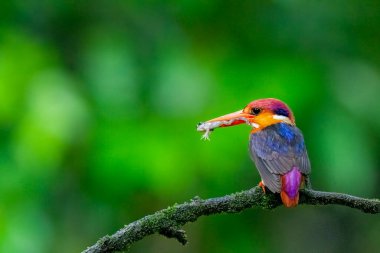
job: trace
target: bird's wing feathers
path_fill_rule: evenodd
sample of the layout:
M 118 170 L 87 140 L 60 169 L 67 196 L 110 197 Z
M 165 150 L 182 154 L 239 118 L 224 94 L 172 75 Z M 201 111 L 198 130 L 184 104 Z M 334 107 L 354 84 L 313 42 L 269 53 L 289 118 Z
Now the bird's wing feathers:
M 272 189 L 281 189 L 281 181 L 279 176 L 275 174 L 272 174 L 269 170 L 265 169 L 259 170 L 259 172 L 262 179 L 265 183 L 265 184 L 271 191 L 275 192 L 277 192 Z M 268 165 L 265 160 L 261 159 L 260 159 L 255 162 L 257 168 L 262 168 L 266 168 Z
M 280 123 L 268 127 L 251 135 L 250 142 L 250 153 L 259 171 L 261 177 L 267 187 L 273 192 L 280 192 L 281 190 L 280 176 L 290 171 L 293 167 L 297 167 L 304 175 L 308 175 L 310 172 L 310 164 L 304 142 L 303 136 L 300 130 L 296 127 L 284 123 Z

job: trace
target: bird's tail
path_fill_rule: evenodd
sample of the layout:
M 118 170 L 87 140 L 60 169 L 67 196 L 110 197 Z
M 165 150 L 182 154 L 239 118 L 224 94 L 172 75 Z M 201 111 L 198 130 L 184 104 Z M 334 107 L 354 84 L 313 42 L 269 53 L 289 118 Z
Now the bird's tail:
M 297 167 L 293 167 L 292 170 L 285 174 L 281 176 L 282 185 L 281 189 L 281 193 L 280 193 L 283 204 L 287 207 L 294 207 L 298 205 L 299 197 L 299 189 L 301 185 L 302 179 L 303 176 Z

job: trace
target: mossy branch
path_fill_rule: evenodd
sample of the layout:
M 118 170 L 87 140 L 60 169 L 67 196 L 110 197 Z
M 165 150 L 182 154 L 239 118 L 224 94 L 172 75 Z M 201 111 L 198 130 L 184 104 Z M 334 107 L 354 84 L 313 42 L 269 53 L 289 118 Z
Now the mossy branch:
M 245 209 L 251 208 L 256 206 L 265 209 L 273 209 L 282 205 L 281 201 L 278 194 L 273 194 L 268 191 L 265 195 L 260 187 L 255 187 L 251 189 L 221 197 L 208 199 L 204 200 L 198 197 L 193 198 L 190 202 L 175 205 L 162 210 L 131 223 L 110 236 L 105 236 L 99 240 L 96 244 L 83 251 L 85 253 L 100 253 L 121 251 L 128 250 L 131 245 L 149 235 L 156 233 L 163 235 L 169 238 L 175 238 L 184 245 L 187 241 L 185 231 L 179 229 L 187 223 L 196 221 L 200 216 L 224 213 L 238 213 Z M 309 189 L 300 191 L 300 204 L 319 205 L 337 204 L 357 209 L 367 213 L 375 214 L 380 212 L 380 200 L 376 199 L 365 199 L 340 193 L 324 192 Z

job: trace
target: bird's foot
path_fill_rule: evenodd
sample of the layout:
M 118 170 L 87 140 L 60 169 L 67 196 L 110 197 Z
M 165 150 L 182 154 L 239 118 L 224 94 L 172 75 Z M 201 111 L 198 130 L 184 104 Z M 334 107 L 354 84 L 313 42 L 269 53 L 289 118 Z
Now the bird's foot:
M 266 191 L 265 186 L 263 182 L 264 181 L 260 181 L 258 185 L 260 187 L 261 187 L 264 193 L 265 195 L 266 193 Z

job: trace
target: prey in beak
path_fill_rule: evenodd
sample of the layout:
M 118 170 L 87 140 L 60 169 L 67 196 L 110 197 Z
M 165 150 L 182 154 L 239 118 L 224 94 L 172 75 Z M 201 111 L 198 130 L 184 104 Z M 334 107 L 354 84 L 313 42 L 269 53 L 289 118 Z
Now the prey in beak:
M 197 131 L 201 132 L 205 132 L 204 133 L 201 138 L 201 139 L 206 140 L 210 140 L 209 136 L 214 129 L 220 127 L 227 127 L 245 123 L 255 128 L 258 128 L 258 125 L 255 123 L 250 121 L 253 117 L 253 115 L 249 113 L 244 112 L 244 110 L 242 110 L 222 116 L 203 122 L 198 123 L 197 127 Z

